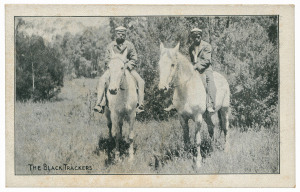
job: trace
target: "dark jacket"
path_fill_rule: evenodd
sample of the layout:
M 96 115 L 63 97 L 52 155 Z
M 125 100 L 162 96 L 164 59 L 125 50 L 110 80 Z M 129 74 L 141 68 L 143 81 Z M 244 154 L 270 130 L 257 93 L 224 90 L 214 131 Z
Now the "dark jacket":
M 132 68 L 136 67 L 137 61 L 137 54 L 134 45 L 130 42 L 126 40 L 125 40 L 123 44 L 119 45 L 118 45 L 116 41 L 112 41 L 107 47 L 105 55 L 105 64 L 106 66 L 111 59 L 111 50 L 112 50 L 117 54 L 122 54 L 125 49 L 127 48 L 127 57 L 128 61 L 132 61 L 127 64 L 130 69 L 134 69 Z
M 210 44 L 202 40 L 201 40 L 198 51 L 198 53 L 196 53 L 195 47 L 197 47 L 193 44 L 191 45 L 189 49 L 189 53 L 191 58 L 191 61 L 198 71 L 202 73 L 206 69 L 211 65 L 211 54 L 212 48 Z

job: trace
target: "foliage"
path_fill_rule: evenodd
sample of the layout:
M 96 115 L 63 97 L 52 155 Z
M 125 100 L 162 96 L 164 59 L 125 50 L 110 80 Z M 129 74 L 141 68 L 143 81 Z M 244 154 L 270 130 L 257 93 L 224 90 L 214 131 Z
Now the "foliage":
M 95 28 L 91 27 L 85 29 L 82 34 L 76 34 L 75 36 L 68 32 L 64 34 L 61 44 L 63 54 L 62 59 L 65 63 L 66 71 L 69 76 L 73 71 L 76 75 L 76 77 L 92 77 L 92 71 L 99 71 L 99 73 L 102 73 L 104 69 L 104 59 L 105 51 L 106 47 L 110 40 L 109 35 L 108 26 L 100 26 L 99 28 Z
M 42 100 L 48 100 L 53 97 L 56 96 L 60 89 L 63 85 L 63 81 L 64 73 L 63 66 L 60 61 L 58 52 L 53 48 L 46 46 L 42 37 L 34 35 L 30 37 L 26 36 L 22 33 L 17 33 L 16 44 L 16 100 L 25 100 L 32 99 L 33 101 Z
M 190 42 L 189 32 L 194 26 L 203 29 L 203 39 L 211 44 L 213 48 L 212 57 L 213 68 L 217 71 L 226 76 L 229 82 L 231 91 L 232 119 L 232 123 L 236 125 L 251 126 L 257 124 L 265 126 L 277 125 L 278 121 L 278 72 L 279 64 L 278 55 L 277 28 L 278 30 L 277 16 L 263 16 L 251 17 L 244 16 L 242 17 L 136 17 L 110 18 L 111 33 L 114 34 L 113 29 L 119 25 L 123 25 L 129 29 L 128 38 L 136 46 L 139 58 L 138 71 L 144 79 L 146 83 L 145 98 L 147 110 L 144 114 L 139 116 L 140 119 L 165 119 L 175 114 L 164 113 L 162 109 L 168 105 L 171 101 L 172 92 L 164 94 L 157 90 L 158 78 L 159 43 L 163 42 L 166 47 L 174 47 L 179 41 L 181 46 L 180 51 L 188 57 L 188 49 Z
M 95 71 L 101 75 L 105 69 L 103 61 L 106 47 L 110 41 L 114 40 L 115 28 L 121 24 L 128 29 L 127 39 L 133 43 L 138 53 L 138 62 L 137 71 L 145 81 L 145 112 L 137 117 L 140 121 L 150 119 L 165 120 L 177 113 L 167 113 L 162 110 L 171 102 L 172 90 L 168 93 L 161 93 L 157 87 L 159 79 L 158 75 L 159 47 L 160 42 L 164 43 L 165 47 L 173 47 L 180 41 L 180 51 L 188 57 L 188 48 L 191 42 L 189 35 L 192 28 L 197 27 L 203 29 L 203 39 L 212 45 L 212 64 L 214 69 L 224 75 L 229 82 L 231 92 L 232 124 L 236 126 L 244 126 L 249 127 L 253 125 L 267 126 L 278 125 L 278 78 L 279 70 L 278 35 L 278 16 L 221 16 L 199 17 L 171 17 L 167 16 L 151 17 L 111 17 L 107 23 L 96 27 L 84 27 L 81 33 L 72 34 L 68 32 L 54 36 L 50 42 L 44 42 L 36 36 L 25 36 L 21 33 L 17 34 L 17 98 L 28 98 L 31 93 L 30 82 L 31 77 L 30 62 L 35 59 L 37 63 L 45 63 L 42 51 L 33 51 L 39 46 L 56 56 L 57 62 L 63 66 L 65 75 L 73 78 L 80 77 L 94 77 Z M 31 26 L 31 23 L 20 20 L 17 24 L 17 32 L 19 25 Z M 39 43 L 29 47 L 34 41 Z M 28 53 L 34 53 L 30 58 Z M 22 54 L 29 58 L 22 58 Z M 51 77 L 44 75 L 46 79 Z

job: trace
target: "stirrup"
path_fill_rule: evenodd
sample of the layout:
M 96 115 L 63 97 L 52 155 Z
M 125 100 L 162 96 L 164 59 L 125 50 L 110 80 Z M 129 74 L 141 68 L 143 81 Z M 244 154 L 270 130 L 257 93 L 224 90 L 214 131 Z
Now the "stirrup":
M 208 104 L 207 102 L 207 106 L 206 110 L 210 113 L 214 113 L 215 111 L 215 106 L 214 108 L 213 103 L 209 102 Z
M 139 113 L 144 112 L 144 106 L 143 105 L 139 105 L 136 109 L 136 113 L 138 114 Z
M 104 113 L 104 110 L 105 106 L 96 105 L 94 108 L 94 111 L 102 114 Z
M 213 107 L 212 106 L 208 106 L 210 107 L 207 107 L 207 111 L 210 113 L 214 113 L 215 111 Z

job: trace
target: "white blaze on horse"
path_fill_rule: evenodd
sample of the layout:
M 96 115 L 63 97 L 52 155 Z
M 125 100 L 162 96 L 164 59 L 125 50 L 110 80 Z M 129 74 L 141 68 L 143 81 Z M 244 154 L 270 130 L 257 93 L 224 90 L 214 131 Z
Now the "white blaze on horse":
M 213 140 L 214 130 L 214 125 L 211 118 L 213 114 L 206 111 L 206 89 L 202 80 L 200 73 L 192 68 L 193 66 L 186 57 L 179 52 L 179 44 L 174 48 L 165 48 L 161 42 L 160 49 L 160 59 L 159 63 L 160 73 L 159 89 L 168 90 L 170 87 L 174 87 L 174 95 L 173 104 L 178 112 L 181 125 L 183 129 L 183 134 L 185 147 L 189 147 L 190 143 L 188 122 L 190 118 L 196 123 L 195 132 L 195 144 L 197 148 L 197 152 L 196 163 L 197 167 L 201 167 L 202 158 L 200 152 L 201 137 L 200 132 L 203 119 L 205 120 L 208 126 L 209 135 Z M 229 124 L 228 117 L 230 102 L 230 89 L 227 80 L 220 74 L 214 71 L 213 73 L 216 87 L 215 113 L 218 113 L 221 129 L 224 133 L 226 143 L 226 136 Z
M 136 116 L 136 108 L 138 100 L 136 88 L 136 83 L 134 79 L 130 73 L 126 68 L 124 61 L 126 60 L 127 52 L 126 48 L 122 54 L 115 54 L 113 50 L 111 52 L 112 54 L 110 62 L 108 64 L 108 70 L 110 74 L 110 79 L 107 93 L 108 109 L 106 106 L 105 114 L 107 118 L 107 125 L 109 129 L 109 134 L 111 139 L 115 136 L 116 149 L 115 156 L 118 160 L 120 153 L 120 141 L 122 137 L 122 130 L 123 122 L 126 121 L 129 123 L 129 139 L 130 143 L 129 152 L 129 160 L 133 160 L 133 141 L 134 137 L 133 128 Z

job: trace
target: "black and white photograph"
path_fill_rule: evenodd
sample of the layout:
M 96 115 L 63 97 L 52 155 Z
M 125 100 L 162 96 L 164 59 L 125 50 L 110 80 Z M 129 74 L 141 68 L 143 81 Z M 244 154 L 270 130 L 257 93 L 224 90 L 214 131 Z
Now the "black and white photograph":
M 279 137 L 278 76 L 279 72 L 278 47 L 278 16 L 226 16 L 172 17 L 168 16 L 138 17 L 15 17 L 16 64 L 15 147 L 16 174 L 131 174 L 188 174 L 223 173 L 279 173 Z
M 281 98 L 282 74 L 280 47 L 281 17 L 277 14 L 208 14 L 190 15 L 178 14 L 162 15 L 156 14 L 87 16 L 78 14 L 69 16 L 37 15 L 15 15 L 13 19 L 13 41 L 14 47 L 13 56 L 14 80 L 13 123 L 13 172 L 14 176 L 57 175 L 196 175 L 281 175 L 282 158 L 280 148 L 282 142 L 281 131 Z

